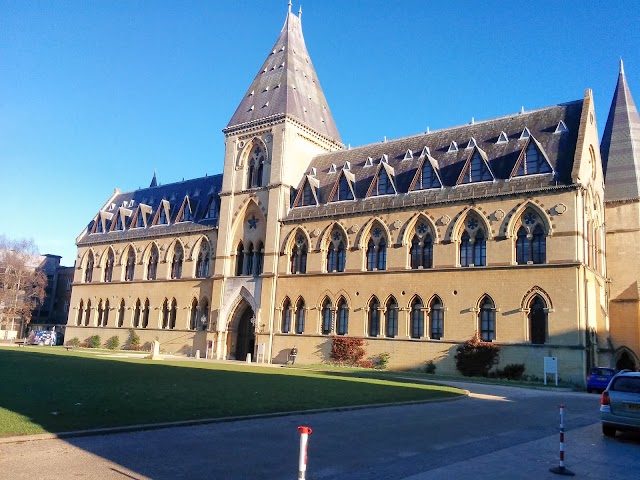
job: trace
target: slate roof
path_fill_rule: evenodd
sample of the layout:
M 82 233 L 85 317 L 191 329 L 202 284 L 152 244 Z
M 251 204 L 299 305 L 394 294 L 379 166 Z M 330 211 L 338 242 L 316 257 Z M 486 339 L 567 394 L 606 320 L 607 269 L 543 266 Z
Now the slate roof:
M 552 188 L 566 188 L 572 183 L 571 176 L 583 104 L 582 99 L 532 111 L 432 132 L 320 155 L 312 160 L 308 169 L 315 184 L 320 196 L 320 205 L 291 208 L 287 220 L 299 220 L 310 217 L 352 213 L 415 205 L 422 205 L 520 192 L 537 191 Z M 554 172 L 510 178 L 515 164 L 529 140 L 520 138 L 525 127 L 540 146 Z M 472 137 L 489 167 L 496 181 L 456 185 L 465 164 L 475 150 L 467 147 Z M 407 193 L 421 161 L 424 147 L 428 147 L 432 161 L 438 168 L 444 187 Z M 393 173 L 397 194 L 365 198 L 384 154 Z M 346 162 L 355 178 L 356 199 L 327 203 Z M 556 133 L 560 121 L 568 128 L 565 133 Z M 507 135 L 508 142 L 497 142 L 503 131 Z M 449 153 L 451 142 L 456 142 L 458 151 Z M 298 186 L 298 192 L 302 189 L 307 178 L 306 174 Z M 413 159 L 404 160 L 408 150 L 412 151 Z
M 77 243 L 79 245 L 122 240 L 131 240 L 153 236 L 167 235 L 210 230 L 218 226 L 218 217 L 206 218 L 207 208 L 212 197 L 216 203 L 219 212 L 220 199 L 219 195 L 222 185 L 222 174 L 209 176 L 127 192 L 116 191 L 90 223 Z M 161 206 L 163 199 L 170 203 L 170 216 L 168 224 L 136 228 L 130 226 L 136 211 L 141 204 L 151 206 L 152 218 Z M 88 233 L 93 230 L 96 220 L 101 213 L 112 214 L 114 219 L 121 207 L 131 212 L 124 231 L 110 231 L 102 233 Z M 188 195 L 193 213 L 193 221 L 176 222 L 176 218 L 184 201 Z
M 291 116 L 321 134 L 341 144 L 342 142 L 310 58 L 303 37 L 300 18 L 289 11 L 279 37 L 250 86 L 225 130 L 262 120 L 283 115 Z
M 615 201 L 635 199 L 640 198 L 640 117 L 627 83 L 622 60 L 621 59 L 618 80 L 606 124 L 601 144 L 601 154 L 605 179 L 605 201 Z

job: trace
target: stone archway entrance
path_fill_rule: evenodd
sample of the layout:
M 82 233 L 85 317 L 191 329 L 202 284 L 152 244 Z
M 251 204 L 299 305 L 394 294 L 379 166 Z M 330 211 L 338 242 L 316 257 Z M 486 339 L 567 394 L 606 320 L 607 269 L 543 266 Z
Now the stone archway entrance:
M 237 325 L 237 333 L 235 351 L 235 358 L 238 360 L 245 360 L 248 353 L 251 354 L 252 360 L 254 359 L 255 333 L 255 328 L 252 319 L 255 319 L 253 309 L 247 304 L 245 309 L 238 315 L 240 315 Z

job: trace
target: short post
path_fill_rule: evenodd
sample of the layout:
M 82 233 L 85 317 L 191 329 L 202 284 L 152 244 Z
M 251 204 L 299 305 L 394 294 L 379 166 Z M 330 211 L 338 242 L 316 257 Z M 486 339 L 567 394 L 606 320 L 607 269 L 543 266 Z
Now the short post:
M 298 476 L 298 480 L 305 480 L 306 476 L 307 462 L 307 451 L 308 437 L 312 432 L 312 428 L 305 426 L 299 426 L 297 431 L 301 434 L 300 441 L 299 466 Z
M 560 457 L 559 466 L 551 468 L 549 472 L 555 473 L 560 475 L 571 476 L 575 476 L 574 472 L 571 471 L 565 468 L 564 457 L 564 413 L 565 405 L 561 404 L 560 407 Z

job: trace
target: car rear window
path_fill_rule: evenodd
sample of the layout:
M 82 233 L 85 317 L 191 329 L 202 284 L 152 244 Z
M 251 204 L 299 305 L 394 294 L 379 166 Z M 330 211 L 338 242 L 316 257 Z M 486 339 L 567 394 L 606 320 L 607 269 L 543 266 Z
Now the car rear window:
M 640 377 L 618 377 L 614 382 L 610 389 L 615 391 L 631 393 L 640 393 Z
M 613 375 L 614 373 L 613 369 L 601 368 L 594 368 L 590 371 L 592 375 L 601 375 L 599 376 L 606 375 Z

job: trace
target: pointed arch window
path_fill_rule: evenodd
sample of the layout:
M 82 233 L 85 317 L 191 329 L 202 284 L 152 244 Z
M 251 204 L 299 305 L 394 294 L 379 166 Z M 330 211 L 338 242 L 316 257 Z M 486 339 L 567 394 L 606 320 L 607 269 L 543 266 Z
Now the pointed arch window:
M 104 278 L 104 282 L 111 282 L 112 280 L 113 270 L 115 259 L 114 255 L 113 250 L 109 249 L 107 254 L 107 258 L 105 262 Z
M 122 327 L 124 326 L 126 308 L 124 299 L 122 299 L 120 303 L 119 309 L 118 312 L 118 319 L 117 326 L 121 328 Z
M 341 298 L 338 303 L 337 308 L 338 317 L 337 328 L 337 335 L 347 335 L 348 331 L 349 314 L 349 310 L 348 305 L 345 299 Z
M 547 307 L 545 301 L 537 294 L 530 303 L 529 310 L 530 340 L 532 344 L 545 344 L 547 340 L 548 324 L 548 320 Z
M 372 230 L 370 239 L 367 245 L 367 250 L 366 254 L 367 258 L 367 271 L 380 270 L 386 270 L 386 241 L 381 227 L 375 226 Z
M 198 326 L 199 329 L 206 330 L 209 328 L 209 304 L 207 299 L 203 299 L 202 305 L 200 313 L 200 323 Z
M 84 278 L 84 282 L 86 283 L 90 283 L 92 282 L 92 278 L 94 265 L 94 257 L 92 252 L 90 251 L 88 255 L 87 262 L 85 267 Z
M 411 338 L 418 339 L 424 337 L 424 318 L 423 303 L 419 298 L 415 298 L 411 305 Z
M 210 246 L 208 241 L 204 240 L 201 243 L 196 264 L 196 278 L 207 278 L 209 275 L 210 251 Z
M 440 340 L 444 335 L 444 308 L 442 302 L 437 296 L 431 301 L 429 313 L 430 327 L 430 338 L 434 340 Z
M 378 300 L 374 297 L 369 303 L 368 322 L 368 332 L 370 337 L 377 337 L 380 333 L 380 304 Z
M 155 244 L 152 244 L 147 266 L 147 280 L 156 280 L 157 274 L 157 269 L 159 257 L 159 253 L 157 248 Z
M 305 326 L 305 305 L 304 300 L 300 299 L 296 307 L 296 315 L 295 334 L 303 334 Z
M 520 221 L 521 225 L 516 234 L 516 263 L 520 265 L 533 264 L 542 264 L 546 263 L 546 234 L 542 220 L 539 215 L 531 210 L 526 210 L 521 217 Z
M 238 246 L 236 250 L 236 276 L 240 276 L 243 275 L 244 261 L 244 247 L 242 242 L 239 242 Z
M 87 303 L 85 311 L 85 326 L 89 326 L 91 321 L 91 313 L 92 309 L 91 304 L 91 300 L 88 300 Z
M 342 272 L 345 270 L 346 262 L 346 248 L 342 232 L 336 228 L 332 232 L 327 252 L 327 272 Z
M 150 305 L 150 303 L 148 299 L 146 299 L 142 313 L 142 328 L 147 328 L 149 323 Z
M 198 302 L 197 299 L 194 298 L 191 305 L 190 319 L 190 323 L 189 328 L 192 330 L 196 330 L 197 328 L 198 306 Z
M 419 223 L 416 227 L 414 235 L 412 239 L 410 250 L 410 261 L 412 269 L 428 268 L 432 268 L 433 264 L 433 240 L 429 229 L 425 223 Z
M 78 307 L 76 315 L 76 326 L 81 326 L 82 324 L 82 320 L 84 312 L 84 303 L 82 299 L 81 299 L 79 304 Z
M 471 216 L 466 219 L 465 228 L 460 238 L 460 245 L 459 249 L 460 259 L 460 266 L 466 267 L 471 266 L 482 266 L 486 265 L 486 239 L 484 230 L 477 218 Z
M 138 298 L 135 305 L 134 316 L 134 320 L 133 322 L 134 328 L 139 328 L 140 326 L 141 312 L 141 303 L 139 299 Z
M 322 308 L 322 335 L 328 335 L 332 333 L 333 314 L 331 301 L 327 298 L 324 302 Z
M 180 279 L 182 274 L 182 268 L 183 264 L 184 252 L 182 245 L 177 241 L 174 248 L 174 253 L 172 261 L 171 270 L 171 279 Z
M 135 265 L 135 254 L 134 250 L 131 246 L 128 251 L 125 272 L 125 281 L 133 281 L 134 277 Z
M 265 159 L 265 154 L 263 149 L 259 146 L 255 146 L 250 155 L 248 164 L 247 181 L 247 188 L 254 188 L 263 186 L 263 175 Z
M 169 327 L 169 318 L 170 318 L 169 314 L 170 310 L 169 307 L 169 303 L 167 299 L 165 299 L 162 306 L 162 329 L 168 329 Z
M 102 317 L 102 326 L 107 328 L 108 324 L 109 312 L 110 308 L 110 304 L 108 299 L 106 299 L 105 302 Z
M 173 298 L 171 304 L 170 316 L 169 325 L 169 329 L 175 329 L 176 325 L 177 313 L 177 302 L 175 298 Z
M 490 342 L 496 339 L 496 309 L 491 297 L 484 297 L 480 303 L 479 319 L 481 340 Z
M 283 304 L 281 324 L 281 333 L 289 333 L 291 329 L 291 320 L 292 308 L 290 300 L 286 298 Z
M 295 274 L 306 273 L 307 259 L 307 251 L 308 253 L 307 241 L 305 237 L 301 232 L 296 237 L 295 243 L 292 249 L 290 259 L 290 273 Z
M 392 296 L 387 303 L 386 308 L 385 316 L 386 332 L 386 337 L 391 338 L 397 337 L 398 333 L 398 306 L 397 301 Z

